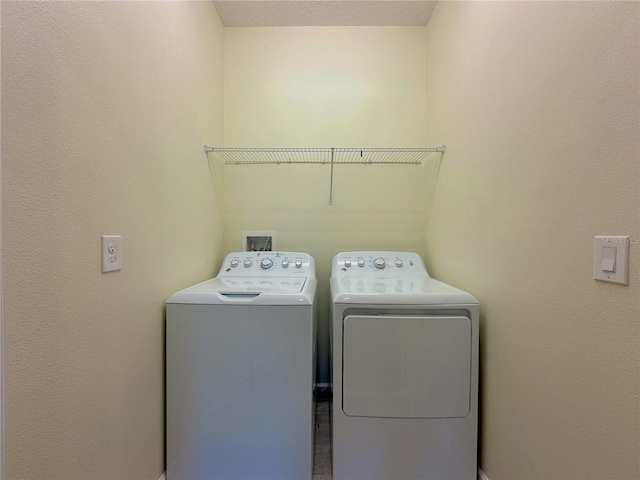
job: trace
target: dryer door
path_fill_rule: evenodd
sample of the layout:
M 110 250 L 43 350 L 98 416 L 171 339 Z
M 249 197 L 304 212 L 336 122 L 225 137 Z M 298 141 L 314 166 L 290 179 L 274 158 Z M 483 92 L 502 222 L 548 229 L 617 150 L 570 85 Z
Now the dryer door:
M 348 315 L 343 321 L 343 411 L 350 416 L 413 418 L 465 417 L 469 412 L 470 406 L 471 358 L 471 319 L 461 316 Z

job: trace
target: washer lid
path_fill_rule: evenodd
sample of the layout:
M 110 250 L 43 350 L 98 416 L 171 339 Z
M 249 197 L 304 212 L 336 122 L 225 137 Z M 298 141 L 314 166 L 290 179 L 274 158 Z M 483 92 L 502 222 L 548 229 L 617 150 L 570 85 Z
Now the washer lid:
M 333 303 L 350 304 L 403 304 L 418 305 L 453 304 L 457 305 L 464 304 L 477 304 L 478 302 L 472 295 L 457 288 L 429 277 L 405 278 L 399 278 L 373 277 L 368 275 L 359 277 L 355 276 L 331 279 L 331 291 Z
M 304 277 L 250 277 L 225 276 L 220 276 L 209 281 L 187 288 L 185 292 L 218 292 L 224 294 L 249 294 L 269 292 L 290 293 L 297 293 L 302 292 L 307 279 Z
M 312 304 L 315 294 L 316 280 L 305 277 L 217 277 L 192 286 L 175 293 L 167 300 L 167 304 L 194 304 L 211 305 L 234 304 L 272 305 L 301 305 Z

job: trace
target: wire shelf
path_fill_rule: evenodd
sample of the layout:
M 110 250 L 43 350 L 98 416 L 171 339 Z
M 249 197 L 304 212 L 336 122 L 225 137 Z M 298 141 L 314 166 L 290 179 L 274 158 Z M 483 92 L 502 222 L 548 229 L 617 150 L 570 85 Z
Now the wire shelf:
M 434 152 L 445 153 L 446 146 L 418 148 L 239 148 L 211 147 L 205 144 L 204 149 L 205 153 L 215 153 L 223 159 L 225 164 L 330 164 L 331 170 L 329 197 L 329 204 L 333 205 L 333 176 L 335 164 L 421 164 L 426 156 Z
M 445 152 L 445 146 L 426 148 L 240 148 L 210 147 L 205 144 L 205 152 L 218 154 L 226 164 L 284 164 L 289 163 L 324 164 L 328 163 L 345 164 L 420 164 L 428 154 L 435 152 Z

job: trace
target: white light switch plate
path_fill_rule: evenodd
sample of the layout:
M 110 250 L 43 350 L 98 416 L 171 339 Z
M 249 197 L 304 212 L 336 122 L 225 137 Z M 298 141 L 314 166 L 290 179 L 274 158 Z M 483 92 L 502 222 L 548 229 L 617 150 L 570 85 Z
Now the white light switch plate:
M 630 240 L 630 236 L 596 236 L 594 239 L 594 279 L 604 281 L 628 285 L 629 244 Z

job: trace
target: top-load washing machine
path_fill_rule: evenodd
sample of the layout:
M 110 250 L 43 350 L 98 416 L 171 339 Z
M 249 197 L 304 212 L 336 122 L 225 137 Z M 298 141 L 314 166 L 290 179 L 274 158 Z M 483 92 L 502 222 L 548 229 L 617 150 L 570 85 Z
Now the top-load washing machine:
M 217 277 L 175 293 L 167 300 L 166 341 L 166 452 L 168 480 L 231 480 L 236 479 L 267 480 L 311 480 L 313 463 L 315 349 L 316 339 L 316 281 L 314 260 L 309 254 L 292 252 L 240 252 L 227 255 Z
M 332 422 L 333 480 L 446 480 L 473 480 L 477 479 L 478 342 L 479 304 L 472 295 L 429 277 L 421 257 L 414 252 L 342 252 L 333 258 L 331 280 L 331 343 L 333 366 L 333 401 Z

